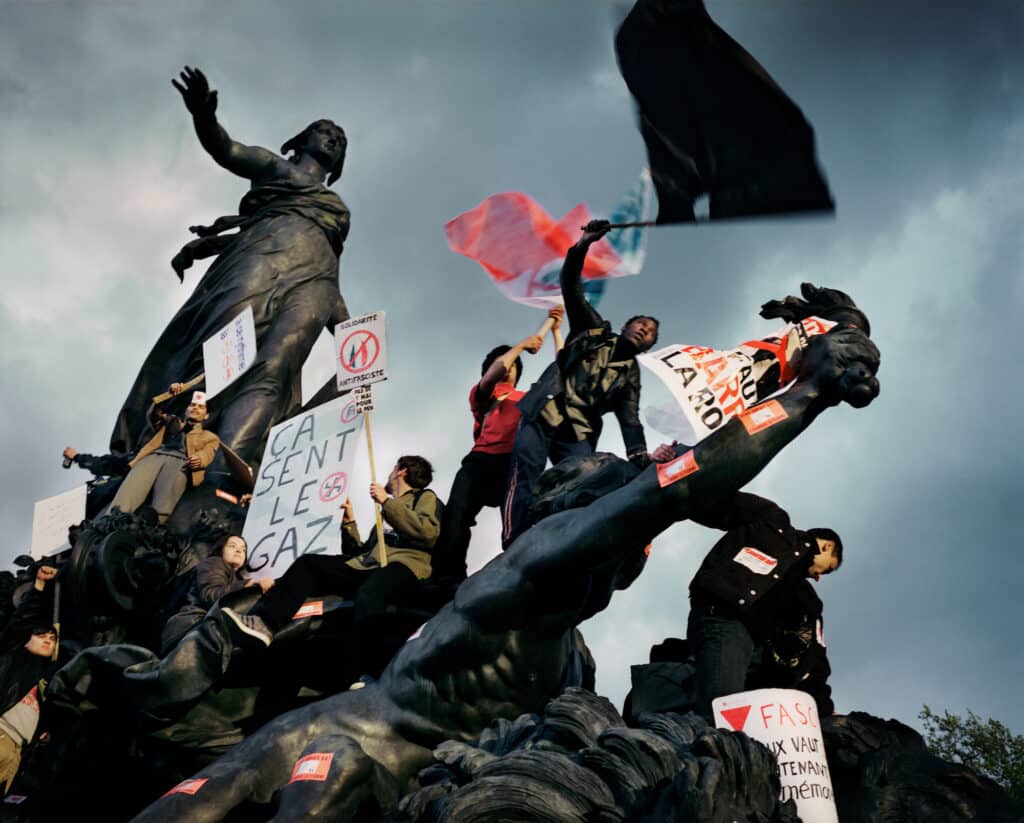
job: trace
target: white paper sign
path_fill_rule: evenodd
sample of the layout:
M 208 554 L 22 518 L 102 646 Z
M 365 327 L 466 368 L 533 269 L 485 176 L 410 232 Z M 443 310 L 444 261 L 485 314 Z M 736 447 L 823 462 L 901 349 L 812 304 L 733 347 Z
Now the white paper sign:
M 337 390 L 346 390 L 362 385 L 367 385 L 387 379 L 386 325 L 385 312 L 381 311 L 348 320 L 335 326 L 335 351 L 337 355 Z
M 32 538 L 30 553 L 33 558 L 38 559 L 70 548 L 67 538 L 68 528 L 85 520 L 87 485 L 83 485 L 58 495 L 36 502 L 34 508 Z
M 203 343 L 203 352 L 206 392 L 207 398 L 211 398 L 228 386 L 253 365 L 256 353 L 256 341 L 253 314 L 251 306 L 247 306 L 245 310 L 210 339 Z
M 324 386 L 331 379 L 336 376 L 334 336 L 325 327 L 310 352 L 301 370 L 301 403 L 304 407 Z
M 681 442 L 693 444 L 699 442 L 730 420 L 792 381 L 791 360 L 812 336 L 824 333 L 834 326 L 834 322 L 813 317 L 796 324 L 789 324 L 772 335 L 761 340 L 749 341 L 732 350 L 718 350 L 701 346 L 673 344 L 636 357 L 639 362 L 659 377 L 674 397 L 684 417 L 679 417 L 677 408 L 652 407 L 645 409 L 645 416 L 651 426 Z M 778 366 L 779 382 L 767 388 L 759 382 L 771 368 Z
M 243 530 L 249 553 L 248 567 L 259 576 L 279 577 L 296 558 L 307 553 L 341 554 L 340 507 L 349 493 L 349 484 L 363 421 L 351 397 L 346 396 L 321 405 L 277 425 L 271 430 Z
M 839 823 L 815 700 L 803 692 L 787 689 L 759 689 L 716 698 L 712 703 L 716 727 L 742 732 L 765 745 L 777 759 L 780 768 L 781 800 L 794 799 L 801 819 L 807 823 Z

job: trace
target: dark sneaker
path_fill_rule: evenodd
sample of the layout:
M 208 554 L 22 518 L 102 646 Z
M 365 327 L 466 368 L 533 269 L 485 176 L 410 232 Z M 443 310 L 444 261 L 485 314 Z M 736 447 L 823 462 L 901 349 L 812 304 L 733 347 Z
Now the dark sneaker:
M 273 639 L 273 633 L 266 624 L 259 616 L 247 614 L 240 614 L 225 606 L 222 610 L 224 615 L 228 617 L 242 633 L 258 640 L 266 646 L 270 645 Z

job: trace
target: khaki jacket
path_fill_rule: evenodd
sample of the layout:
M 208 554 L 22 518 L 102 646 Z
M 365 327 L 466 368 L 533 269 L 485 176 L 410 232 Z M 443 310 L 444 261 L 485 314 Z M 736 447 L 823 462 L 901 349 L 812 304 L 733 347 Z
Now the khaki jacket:
M 191 486 L 195 487 L 203 482 L 205 475 L 204 469 L 212 462 L 220 445 L 219 437 L 215 434 L 200 428 L 194 428 L 185 435 L 186 449 L 187 458 L 198 457 L 202 468 L 188 472 L 190 479 Z M 140 460 L 159 449 L 163 442 L 166 426 L 161 425 L 153 436 L 130 462 L 129 466 L 134 467 Z
M 407 567 L 419 579 L 425 579 L 431 576 L 431 552 L 439 536 L 443 505 L 431 489 L 409 491 L 396 498 L 389 498 L 381 507 L 383 518 L 390 528 L 385 533 L 388 562 L 397 562 Z M 342 553 L 348 556 L 347 565 L 360 570 L 379 569 L 380 561 L 375 528 L 365 543 L 361 540 L 357 525 L 353 522 L 342 525 Z M 355 552 L 362 552 L 354 557 L 350 556 Z

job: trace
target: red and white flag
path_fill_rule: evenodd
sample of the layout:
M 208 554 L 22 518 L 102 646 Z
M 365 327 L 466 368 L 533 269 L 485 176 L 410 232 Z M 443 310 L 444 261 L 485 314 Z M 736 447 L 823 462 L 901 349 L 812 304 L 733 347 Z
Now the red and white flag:
M 446 223 L 445 231 L 451 249 L 478 262 L 506 297 L 520 303 L 546 308 L 562 303 L 558 277 L 565 254 L 580 236 L 581 228 L 593 218 L 590 210 L 582 202 L 557 221 L 532 198 L 522 192 L 507 192 L 489 197 L 475 207 Z M 592 300 L 603 291 L 603 279 L 637 274 L 643 264 L 645 235 L 641 227 L 615 231 L 591 247 L 583 269 L 584 290 Z M 653 212 L 653 189 L 646 171 L 637 186 L 609 217 L 614 222 L 640 221 Z

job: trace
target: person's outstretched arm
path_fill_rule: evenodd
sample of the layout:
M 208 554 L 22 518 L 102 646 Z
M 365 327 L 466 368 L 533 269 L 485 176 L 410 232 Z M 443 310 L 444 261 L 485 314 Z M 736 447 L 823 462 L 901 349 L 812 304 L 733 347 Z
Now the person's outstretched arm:
M 604 320 L 586 299 L 582 284 L 582 271 L 585 259 L 591 245 L 602 238 L 609 230 L 609 222 L 602 220 L 595 220 L 588 223 L 580 240 L 570 248 L 566 255 L 560 274 L 560 284 L 565 310 L 569 323 L 569 337 L 592 328 L 598 328 L 604 324 Z
M 502 356 L 495 359 L 484 374 L 477 386 L 477 405 L 481 408 L 486 408 L 496 386 L 506 378 L 513 363 L 524 351 L 534 355 L 539 350 L 542 344 L 542 338 L 536 335 L 532 335 L 523 339 Z

